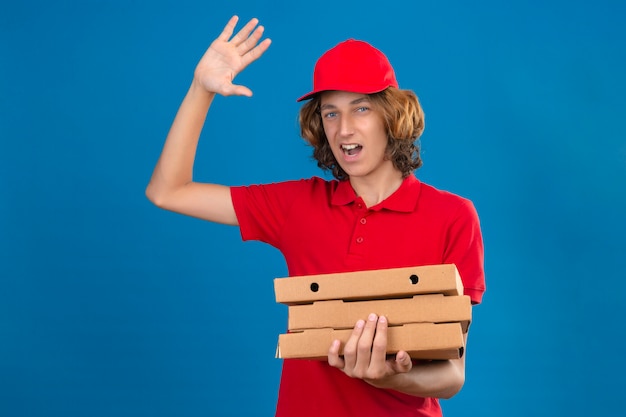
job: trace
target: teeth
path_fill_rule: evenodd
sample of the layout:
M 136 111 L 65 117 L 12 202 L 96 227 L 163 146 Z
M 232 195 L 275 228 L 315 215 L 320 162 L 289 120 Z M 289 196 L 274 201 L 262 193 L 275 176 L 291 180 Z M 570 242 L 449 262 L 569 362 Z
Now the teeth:
M 352 144 L 348 145 L 342 145 L 342 149 L 347 150 L 351 150 L 355 149 L 360 145 L 355 144 Z

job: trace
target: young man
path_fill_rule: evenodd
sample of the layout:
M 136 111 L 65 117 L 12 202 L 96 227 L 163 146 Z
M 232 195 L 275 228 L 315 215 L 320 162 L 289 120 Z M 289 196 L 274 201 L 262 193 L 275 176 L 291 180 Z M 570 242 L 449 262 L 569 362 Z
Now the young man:
M 249 88 L 231 83 L 236 75 L 265 52 L 270 45 L 270 39 L 261 40 L 263 29 L 254 18 L 233 36 L 237 18 L 233 17 L 197 64 L 192 84 L 178 111 L 146 192 L 149 199 L 159 207 L 210 221 L 239 226 L 244 240 L 260 240 L 278 248 L 284 255 L 290 275 L 305 275 L 433 264 L 454 263 L 461 274 L 466 292 L 475 304 L 480 303 L 484 290 L 483 247 L 478 217 L 471 201 L 421 183 L 412 173 L 422 165 L 416 141 L 424 128 L 424 116 L 417 98 L 410 90 L 400 90 L 391 64 L 380 51 L 362 41 L 348 40 L 337 45 L 322 56 L 315 65 L 313 90 L 298 100 L 307 100 L 300 112 L 301 135 L 312 145 L 319 166 L 334 173 L 335 180 L 329 181 L 317 177 L 271 184 L 235 187 L 193 182 L 192 171 L 197 144 L 208 110 L 215 95 L 251 95 Z M 329 346 L 328 361 L 284 360 L 276 416 L 441 416 L 438 398 L 450 398 L 462 388 L 465 375 L 465 358 L 443 361 L 414 361 L 403 350 L 388 360 L 386 353 L 387 320 L 374 313 L 358 321 L 340 357 L 338 340 Z

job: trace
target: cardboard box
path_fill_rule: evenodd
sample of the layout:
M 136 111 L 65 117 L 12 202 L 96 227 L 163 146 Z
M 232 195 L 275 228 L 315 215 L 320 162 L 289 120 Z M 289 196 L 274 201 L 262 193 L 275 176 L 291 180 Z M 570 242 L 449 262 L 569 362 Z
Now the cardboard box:
M 434 265 L 387 269 L 342 273 L 274 278 L 276 302 L 289 305 L 310 303 L 315 301 L 334 300 L 362 300 L 406 297 L 415 295 L 439 293 L 450 296 L 463 295 L 463 286 L 459 273 L 454 264 Z
M 439 323 L 460 322 L 464 333 L 467 332 L 472 312 L 470 296 L 445 296 L 441 294 L 432 294 L 415 296 L 411 298 L 362 301 L 352 301 L 348 302 L 340 300 L 318 301 L 311 304 L 293 305 L 288 308 L 288 331 L 299 331 L 307 329 L 325 328 L 342 329 L 353 328 L 357 320 L 366 318 L 371 313 L 385 316 L 390 326 L 412 323 Z
M 460 323 L 446 323 L 442 324 L 422 323 L 412 323 L 388 328 L 388 354 L 394 354 L 401 350 L 407 351 L 412 359 L 459 359 L 464 353 L 464 340 Z M 279 339 L 277 351 L 277 358 L 285 359 L 290 358 L 321 360 L 326 360 L 328 352 L 333 340 L 338 339 L 342 342 L 339 354 L 343 354 L 343 348 L 352 333 L 352 329 L 343 329 L 339 330 L 326 328 L 324 329 L 312 329 L 279 335 Z

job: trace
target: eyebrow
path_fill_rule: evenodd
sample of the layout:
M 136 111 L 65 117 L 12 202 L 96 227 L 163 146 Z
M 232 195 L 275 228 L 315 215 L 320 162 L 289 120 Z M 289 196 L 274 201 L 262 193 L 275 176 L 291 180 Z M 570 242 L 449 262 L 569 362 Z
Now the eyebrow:
M 349 105 L 353 105 L 358 104 L 362 102 L 369 102 L 369 98 L 367 97 L 360 97 L 350 102 Z M 328 103 L 320 106 L 320 110 L 329 109 L 333 109 L 338 108 L 333 104 Z

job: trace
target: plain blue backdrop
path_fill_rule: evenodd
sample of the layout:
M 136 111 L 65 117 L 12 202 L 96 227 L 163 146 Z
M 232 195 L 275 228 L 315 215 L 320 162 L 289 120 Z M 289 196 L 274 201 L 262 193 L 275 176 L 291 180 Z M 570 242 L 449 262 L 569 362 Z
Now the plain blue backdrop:
M 277 337 L 286 327 L 286 309 L 274 302 L 272 279 L 287 274 L 279 252 L 260 243 L 242 243 L 237 228 L 216 225 L 161 210 L 149 204 L 143 193 L 172 120 L 190 82 L 195 64 L 231 15 L 259 17 L 273 43 L 269 51 L 236 79 L 254 90 L 254 98 L 217 98 L 202 136 L 196 164 L 196 179 L 233 185 L 301 178 L 320 174 L 298 134 L 296 98 L 310 90 L 314 60 L 339 41 L 352 37 L 367 40 L 384 51 L 393 63 L 401 86 L 416 91 L 425 110 L 427 127 L 422 139 L 424 166 L 417 174 L 423 181 L 473 199 L 481 218 L 486 250 L 487 291 L 482 305 L 476 308 L 468 347 L 466 384 L 460 395 L 442 402 L 445 416 L 621 416 L 624 412 L 625 367 L 623 357 L 626 231 L 626 26 L 624 1 L 364 1 L 357 2 L 235 1 L 3 1 L 0 16 L 0 417 L 118 417 L 273 416 L 281 364 L 274 356 Z

